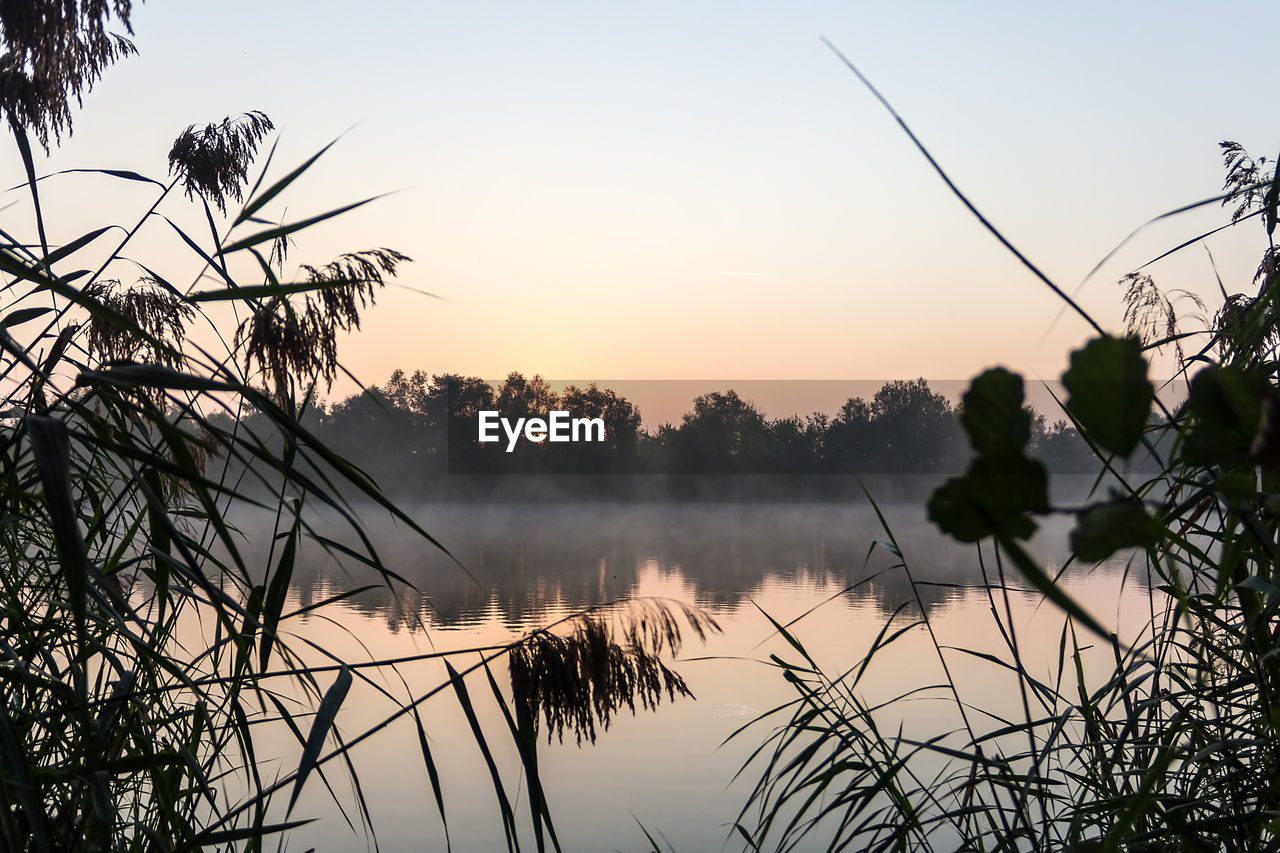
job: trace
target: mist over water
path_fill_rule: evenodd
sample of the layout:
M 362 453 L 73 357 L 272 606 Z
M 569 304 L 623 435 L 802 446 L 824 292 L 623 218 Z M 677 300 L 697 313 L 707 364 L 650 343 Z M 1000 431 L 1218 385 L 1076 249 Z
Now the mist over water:
M 355 660 L 467 648 L 508 641 L 581 609 L 633 596 L 669 597 L 708 610 L 724 629 L 705 644 L 687 643 L 675 665 L 697 697 L 619 719 L 593 746 L 543 741 L 539 760 L 564 849 L 648 849 L 634 819 L 670 838 L 677 850 L 720 850 L 746 791 L 731 779 L 766 729 L 721 746 L 726 737 L 750 719 L 793 698 L 768 656 L 791 654 L 763 614 L 787 624 L 833 672 L 845 671 L 869 646 L 895 610 L 918 614 L 917 593 L 944 641 L 997 653 L 977 550 L 941 535 L 925 517 L 923 495 L 937 482 L 932 478 L 899 478 L 890 499 L 877 504 L 917 583 L 915 593 L 902 570 L 871 502 L 650 502 L 512 501 L 484 505 L 412 504 L 405 508 L 455 559 L 369 506 L 360 508 L 361 519 L 383 562 L 416 589 L 376 586 L 293 621 L 296 636 L 351 649 Z M 444 841 L 418 755 L 414 728 L 393 725 L 355 754 L 385 849 Z M 492 794 L 456 709 L 447 702 L 427 702 L 424 719 L 441 767 L 455 850 L 488 850 L 503 845 Z M 353 560 L 308 542 L 294 570 L 289 607 L 303 608 L 375 581 L 372 572 Z M 1141 577 L 1127 575 L 1123 558 L 1067 572 L 1067 587 L 1106 622 L 1122 625 L 1141 600 Z M 930 679 L 937 658 L 925 635 L 915 628 L 872 666 L 865 688 L 888 696 L 915 680 Z M 1032 659 L 1048 663 L 1056 653 L 1061 615 L 1031 592 L 1014 594 L 1015 612 Z M 1030 548 L 1051 572 L 1063 565 L 1072 517 L 1047 516 Z M 895 708 L 895 719 L 923 734 L 949 729 L 946 704 L 922 701 Z M 242 508 L 231 514 L 248 547 L 265 565 L 272 517 Z M 385 690 L 422 692 L 446 680 L 433 660 L 381 679 Z M 377 692 L 357 684 L 344 724 L 353 732 L 379 718 Z M 328 849 L 365 849 L 360 835 L 331 829 L 302 829 L 299 840 Z M 951 662 L 975 691 L 1000 696 L 1000 674 L 964 660 Z M 343 542 L 345 521 L 336 512 L 307 515 L 317 532 Z M 1093 482 L 1061 482 L 1060 503 L 1082 498 Z M 322 788 L 303 796 L 320 813 L 333 808 Z M 504 731 L 495 710 L 490 731 Z M 508 749 L 506 770 L 519 767 Z M 489 695 L 482 678 L 471 689 Z M 997 572 L 988 550 L 986 571 Z
M 382 560 L 406 581 L 404 588 L 374 588 L 345 599 L 340 606 L 387 617 L 390 628 L 427 627 L 461 630 L 497 612 L 512 629 L 536 628 L 549 617 L 634 595 L 643 573 L 655 571 L 680 580 L 692 603 L 715 612 L 738 607 L 762 584 L 778 582 L 806 588 L 859 586 L 857 593 L 888 613 L 913 596 L 904 572 L 887 570 L 899 560 L 880 544 L 896 539 L 917 581 L 976 586 L 984 579 L 973 547 L 944 536 L 925 517 L 924 498 L 939 481 L 928 477 L 901 477 L 867 483 L 877 500 L 794 502 L 589 502 L 547 499 L 481 504 L 409 504 L 403 508 L 443 546 L 438 548 L 372 506 L 357 511 Z M 292 586 L 304 608 L 329 595 L 372 583 L 375 573 L 337 552 L 308 541 L 293 575 Z M 1055 570 L 1066 555 L 1070 515 L 1046 516 L 1030 548 Z M 251 512 L 232 515 L 250 550 L 268 546 L 271 517 Z M 1093 478 L 1059 477 L 1054 500 L 1066 504 L 1084 497 Z M 358 543 L 341 532 L 345 523 L 337 513 L 320 512 L 312 520 L 325 535 L 354 548 Z M 953 592 L 942 586 L 928 586 L 920 592 L 926 606 L 946 601 Z M 542 484 L 544 495 L 555 495 L 553 482 Z M 878 506 L 890 533 L 876 516 Z

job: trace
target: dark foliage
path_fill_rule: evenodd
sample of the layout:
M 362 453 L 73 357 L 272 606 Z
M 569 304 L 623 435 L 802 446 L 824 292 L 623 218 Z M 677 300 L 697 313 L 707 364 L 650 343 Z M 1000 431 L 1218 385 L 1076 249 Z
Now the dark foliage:
M 393 250 L 382 248 L 345 254 L 322 268 L 303 266 L 309 288 L 300 298 L 283 295 L 273 296 L 257 304 L 252 313 L 236 330 L 236 346 L 243 349 L 245 368 L 257 368 L 279 400 L 288 398 L 290 380 L 310 382 L 320 379 L 331 385 L 338 369 L 337 337 L 339 332 L 359 329 L 359 311 L 375 302 L 375 294 L 409 257 Z
M 621 638 L 606 617 L 584 616 L 574 620 L 569 636 L 560 636 L 548 631 L 535 632 L 513 648 L 509 656 L 513 701 L 521 706 L 536 728 L 543 719 L 549 741 L 571 731 L 579 744 L 597 740 L 596 723 L 606 730 L 620 710 L 655 709 L 666 695 L 668 702 L 679 696 L 694 698 L 682 678 L 662 663 L 659 656 L 664 650 L 677 654 L 683 639 L 674 608 L 649 601 L 635 601 L 627 606 Z M 720 627 L 703 612 L 679 605 L 678 610 L 700 640 Z
M 1117 485 L 1110 494 L 1092 494 L 1084 506 L 1055 506 L 1049 499 L 1044 468 L 1026 455 L 1035 427 L 1022 410 L 1022 378 L 1004 369 L 987 370 L 970 384 L 962 419 L 974 456 L 966 473 L 936 489 L 928 507 L 933 522 L 959 541 L 975 543 L 999 646 L 994 653 L 938 636 L 929 612 L 894 614 L 856 664 L 833 677 L 811 658 L 791 627 L 778 626 L 797 654 L 778 664 L 797 697 L 755 721 L 790 715 L 753 755 L 763 769 L 736 826 L 750 850 L 791 850 L 814 842 L 830 850 L 1153 851 L 1252 851 L 1277 849 L 1280 805 L 1280 591 L 1275 544 L 1280 536 L 1275 310 L 1280 291 L 1273 251 L 1266 251 L 1255 296 L 1227 294 L 1212 324 L 1179 315 L 1144 274 L 1126 276 L 1128 337 L 1099 334 L 1071 355 L 1064 409 L 1091 447 L 1099 480 L 1110 474 Z M 1040 564 L 1025 547 L 1038 518 L 1052 512 L 1073 514 L 1072 563 L 1123 559 L 1126 579 L 1145 574 L 1148 599 L 1137 618 L 1120 637 L 1073 595 L 1060 569 Z M 897 697 L 873 706 L 863 698 L 861 679 L 889 647 L 918 627 L 927 633 L 940 679 L 894 685 Z M 1280 188 L 1264 163 L 1230 142 L 1224 145 L 1233 223 L 1260 212 L 1269 238 L 1275 229 Z M 1006 579 L 1006 565 L 1061 610 L 1056 664 L 1029 656 L 1011 602 L 1022 593 Z M 1169 412 L 1156 401 L 1144 344 L 1158 344 L 1177 330 L 1199 338 L 1194 354 L 1179 359 L 1177 374 L 1191 377 L 1186 401 Z M 955 666 L 970 658 L 992 665 L 992 678 L 1006 678 L 1016 711 L 997 713 L 998 700 L 977 694 Z M 901 703 L 932 699 L 949 709 L 952 723 L 914 734 L 901 721 Z M 885 523 L 886 544 L 912 588 L 919 589 L 907 559 Z M 1160 462 L 1156 471 L 1134 471 L 1124 461 L 1141 446 Z M 1094 644 L 1105 654 L 1085 663 Z
M 962 470 L 964 446 L 956 410 L 923 380 L 886 382 L 870 403 L 858 397 L 847 401 L 833 418 L 821 413 L 770 419 L 731 389 L 699 397 L 679 423 L 644 430 L 637 406 L 608 388 L 568 386 L 556 394 L 542 377 L 513 373 L 496 388 L 478 378 L 397 370 L 385 384 L 329 405 L 317 415 L 316 429 L 387 488 L 406 496 L 479 496 L 519 493 L 490 478 L 513 475 L 558 475 L 557 489 L 567 494 L 664 497 L 778 497 L 783 496 L 821 498 L 861 494 L 853 475 L 938 475 Z M 483 445 L 477 442 L 478 412 L 497 411 L 510 418 L 545 414 L 556 407 L 579 417 L 600 417 L 605 423 L 605 442 L 562 444 L 520 442 L 514 453 L 505 452 L 506 440 Z M 1046 427 L 1044 416 L 1027 411 L 1031 428 L 1028 452 L 1051 470 L 1068 473 L 1091 473 L 1096 465 L 1088 445 L 1065 419 Z M 664 485 L 637 483 L 636 478 L 667 478 Z
M 132 286 L 125 287 L 118 280 L 103 280 L 92 283 L 84 288 L 84 294 L 117 313 L 145 332 L 148 337 L 140 337 L 131 327 L 112 322 L 100 315 L 91 316 L 87 325 L 87 343 L 90 354 L 104 363 L 130 361 L 158 363 L 171 367 L 178 367 L 182 360 L 182 348 L 187 326 L 195 317 L 195 310 L 174 292 L 161 286 L 154 278 L 143 277 Z
M 177 137 L 168 155 L 171 174 L 180 180 L 188 197 L 202 197 L 224 213 L 228 200 L 241 201 L 249 168 L 259 143 L 273 127 L 269 118 L 261 112 L 253 111 L 238 116 L 228 117 L 217 123 L 210 123 L 203 126 L 191 125 Z
M 71 128 L 71 101 L 78 103 L 111 63 L 136 51 L 130 39 L 107 29 L 114 18 L 130 35 L 131 0 L 3 0 L 0 4 L 0 33 L 5 51 L 0 57 L 0 106 L 13 123 L 33 133 L 45 147 Z

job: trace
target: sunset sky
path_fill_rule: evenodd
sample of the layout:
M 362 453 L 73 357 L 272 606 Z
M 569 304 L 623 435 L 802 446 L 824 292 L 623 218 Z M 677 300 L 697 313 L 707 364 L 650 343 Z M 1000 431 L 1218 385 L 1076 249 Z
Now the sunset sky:
M 503 3 L 154 2 L 134 11 L 138 56 L 112 67 L 75 117 L 75 133 L 41 170 L 79 166 L 127 168 L 162 176 L 171 139 L 185 126 L 253 108 L 267 112 L 281 129 L 278 174 L 338 135 L 342 140 L 271 215 L 295 219 L 377 192 L 394 194 L 307 234 L 293 252 L 296 262 L 323 263 L 342 251 L 389 245 L 415 258 L 400 281 L 444 298 L 388 289 L 344 351 L 348 366 L 366 382 L 381 383 L 394 367 L 499 377 L 512 370 L 565 379 L 962 379 L 995 362 L 1051 377 L 1086 330 L 1073 316 L 1053 322 L 1061 304 L 997 245 L 949 193 L 884 110 L 818 39 L 825 35 L 860 65 L 980 209 L 1055 280 L 1070 290 L 1130 230 L 1165 210 L 1215 194 L 1223 183 L 1218 141 L 1232 138 L 1270 159 L 1280 146 L 1272 108 L 1276 4 L 939 2 Z M 1119 276 L 1168 247 L 1226 220 L 1217 207 L 1149 229 L 1081 291 L 1080 300 L 1108 328 L 1121 327 Z M 149 204 L 146 193 L 88 177 L 61 190 L 68 228 L 132 220 Z M 1208 243 L 1229 291 L 1246 290 L 1263 243 L 1256 224 Z M 1212 302 L 1217 287 L 1206 252 L 1197 248 L 1152 269 L 1163 286 L 1192 288 Z M 170 235 L 138 245 L 163 257 L 183 255 Z M 18 184 L 17 158 L 5 151 L 3 163 Z

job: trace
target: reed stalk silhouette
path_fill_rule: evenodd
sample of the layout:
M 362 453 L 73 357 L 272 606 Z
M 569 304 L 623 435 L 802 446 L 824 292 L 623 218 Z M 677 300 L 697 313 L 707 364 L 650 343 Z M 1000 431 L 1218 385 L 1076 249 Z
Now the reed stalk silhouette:
M 794 850 L 802 843 L 832 850 L 1145 851 L 1271 850 L 1280 845 L 1280 583 L 1276 546 L 1280 533 L 1280 394 L 1275 230 L 1280 187 L 1273 165 L 1230 142 L 1221 144 L 1228 173 L 1223 193 L 1156 218 L 1220 203 L 1232 209 L 1230 227 L 1260 220 L 1268 243 L 1256 277 L 1233 295 L 1219 279 L 1222 302 L 1211 318 L 1195 298 L 1182 313 L 1145 270 L 1157 260 L 1197 244 L 1221 228 L 1184 242 L 1124 277 L 1126 331 L 1109 335 L 983 218 L 899 117 L 892 113 L 935 170 L 989 231 L 1099 333 L 1072 356 L 1062 407 L 1099 459 L 1094 491 L 1084 506 L 1052 506 L 1045 468 L 1028 456 L 1022 377 L 1003 369 L 989 370 L 972 380 L 960 414 L 974 456 L 966 473 L 941 485 L 929 502 L 929 517 L 953 538 L 974 544 L 1000 652 L 973 651 L 940 634 L 922 602 L 896 613 L 848 672 L 828 674 L 806 650 L 793 626 L 775 625 L 794 653 L 773 660 L 797 697 L 736 733 L 740 738 L 782 715 L 743 770 L 758 780 L 734 826 L 747 850 Z M 1127 576 L 1148 582 L 1146 617 L 1139 631 L 1122 639 L 1070 595 L 1061 577 L 1035 561 L 1024 544 L 1047 513 L 1074 514 L 1071 564 L 1087 566 L 1124 554 Z M 872 704 L 861 679 L 914 628 L 924 628 L 943 677 L 889 701 Z M 1018 636 L 1011 599 L 1014 572 L 1062 610 L 1057 662 L 1031 660 Z M 980 661 L 1010 679 L 1018 714 L 1004 715 L 952 672 L 960 659 Z M 955 728 L 926 736 L 902 731 L 901 703 L 923 697 L 949 705 Z M 1175 354 L 1175 376 L 1190 379 L 1186 398 L 1168 408 L 1156 394 L 1147 357 L 1167 347 Z M 1141 446 L 1163 463 L 1158 474 L 1132 479 L 1124 461 Z M 887 546 L 916 589 L 909 562 L 881 515 Z M 1090 647 L 1109 652 L 1107 664 L 1087 660 Z
M 291 237 L 371 201 L 366 199 L 294 221 L 271 220 L 271 209 L 330 147 L 277 177 L 260 148 L 274 127 L 266 115 L 255 111 L 182 131 L 172 147 L 166 179 L 103 167 L 40 176 L 31 139 L 47 149 L 71 130 L 71 107 L 114 60 L 132 53 L 129 2 L 38 2 L 0 4 L 0 103 L 23 163 L 32 220 L 0 229 L 0 554 L 0 846 L 8 850 L 252 850 L 311 819 L 299 813 L 298 796 L 312 779 L 328 786 L 336 765 L 352 776 L 355 804 L 333 797 L 342 816 L 375 832 L 349 753 L 396 721 L 413 719 L 441 820 L 446 816 L 442 785 L 418 708 L 443 692 L 462 708 L 490 773 L 508 848 L 558 846 L 537 772 L 535 726 L 542 716 L 553 731 L 570 719 L 588 739 L 622 707 L 650 707 L 688 691 L 658 659 L 688 625 L 698 634 L 715 627 L 705 614 L 663 602 L 616 602 L 502 645 L 396 660 L 348 660 L 293 638 L 293 623 L 341 602 L 351 591 L 290 610 L 290 582 L 304 542 L 363 565 L 393 591 L 408 587 L 363 530 L 360 512 L 387 512 L 435 548 L 439 542 L 383 494 L 377 483 L 318 439 L 304 421 L 313 400 L 340 373 L 336 332 L 359 328 L 360 313 L 409 258 L 388 248 L 357 251 L 289 273 L 286 250 Z M 153 191 L 143 211 L 102 210 L 106 224 L 59 245 L 52 244 L 40 193 L 49 183 L 79 180 L 85 172 Z M 386 720 L 361 732 L 343 731 L 343 704 L 357 679 L 390 696 L 369 673 L 442 657 L 448 677 L 430 690 L 401 699 Z M 203 268 L 185 283 L 130 251 L 139 232 L 156 229 L 177 236 Z M 483 683 L 509 725 L 521 765 L 499 769 L 477 715 L 466 676 Z M 256 565 L 232 521 L 234 505 L 272 514 L 275 524 L 268 563 Z M 281 771 L 264 749 L 271 729 L 296 739 L 298 762 Z M 184 194 L 210 229 L 190 234 L 166 214 Z M 489 667 L 509 658 L 517 685 L 537 684 L 537 692 L 508 697 Z M 334 512 L 360 547 L 338 544 L 338 530 L 312 522 L 316 506 Z M 508 793 L 511 772 L 522 774 L 530 803 L 527 815 Z M 231 334 L 209 309 L 227 303 L 242 317 Z

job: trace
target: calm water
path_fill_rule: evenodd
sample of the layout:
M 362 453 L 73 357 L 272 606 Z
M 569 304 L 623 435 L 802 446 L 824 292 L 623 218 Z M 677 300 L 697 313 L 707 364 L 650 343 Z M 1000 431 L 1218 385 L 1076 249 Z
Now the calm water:
M 795 655 L 773 632 L 763 612 L 784 623 L 802 617 L 793 630 L 831 673 L 858 662 L 893 611 L 913 595 L 895 556 L 873 543 L 887 539 L 870 505 L 621 505 L 549 504 L 496 507 L 415 507 L 412 514 L 466 565 L 473 579 L 432 546 L 371 513 L 365 521 L 384 561 L 425 594 L 412 596 L 371 589 L 294 621 L 295 637 L 324 644 L 350 660 L 396 657 L 434 650 L 466 649 L 508 640 L 581 608 L 626 596 L 668 597 L 709 610 L 724 630 L 704 645 L 691 640 L 675 665 L 697 697 L 618 721 L 592 745 L 541 743 L 540 762 L 554 820 L 565 850 L 648 850 L 640 824 L 680 852 L 742 848 L 728 834 L 756 774 L 731 781 L 752 749 L 772 730 L 763 725 L 724 745 L 724 739 L 750 719 L 794 697 L 767 658 Z M 974 549 L 944 539 L 924 519 L 920 502 L 882 507 L 915 576 L 941 643 L 1000 652 Z M 356 748 L 354 759 L 382 850 L 444 849 L 444 839 L 412 721 L 401 720 Z M 453 695 L 444 692 L 421 707 L 439 768 L 454 850 L 485 851 L 504 849 L 491 782 Z M 286 850 L 371 850 L 343 770 L 334 766 L 328 777 L 354 828 L 348 824 L 319 779 L 311 779 L 294 815 L 318 815 L 321 819 L 291 836 Z M 375 685 L 357 683 L 337 719 L 343 734 L 354 736 L 393 712 L 395 706 L 380 690 L 402 700 L 441 684 L 444 670 L 431 661 L 370 675 Z M 1102 621 L 1132 633 L 1145 611 L 1146 590 L 1116 562 L 1070 576 L 1070 588 Z M 893 695 L 938 678 L 938 661 L 923 629 L 915 629 L 871 666 L 862 691 L 869 699 Z M 371 581 L 368 571 L 313 550 L 295 572 L 294 605 L 305 606 Z M 1027 657 L 1046 673 L 1056 656 L 1062 620 L 1052 606 L 1027 593 L 1014 595 L 1015 619 Z M 467 679 L 510 793 L 527 815 L 520 771 L 484 676 Z M 998 669 L 953 651 L 948 658 L 966 699 L 994 710 L 1017 711 Z M 892 709 L 910 733 L 927 736 L 954 726 L 951 706 L 927 697 Z M 1066 554 L 1067 520 L 1045 526 L 1033 546 L 1047 566 L 1057 567 Z M 278 742 L 281 773 L 296 765 L 298 746 L 286 737 Z M 239 522 L 252 542 L 263 543 L 270 528 L 250 517 Z M 466 654 L 453 659 L 459 669 L 477 659 Z M 341 527 L 329 519 L 323 529 L 332 536 Z M 508 689 L 504 665 L 493 674 Z

